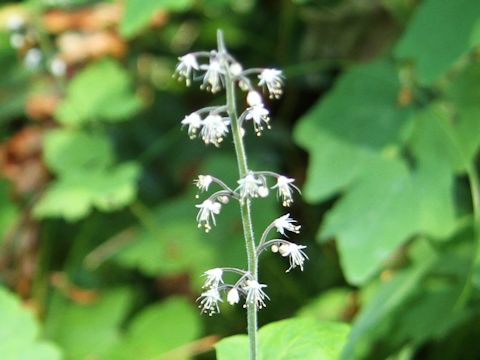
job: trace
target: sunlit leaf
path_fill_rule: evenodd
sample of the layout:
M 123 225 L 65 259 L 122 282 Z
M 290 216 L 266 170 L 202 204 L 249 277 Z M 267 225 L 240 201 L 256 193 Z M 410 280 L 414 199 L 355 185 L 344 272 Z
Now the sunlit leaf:
M 295 131 L 295 140 L 309 151 L 310 159 L 304 193 L 305 198 L 311 202 L 317 202 L 331 196 L 347 187 L 381 161 L 385 157 L 389 157 L 391 152 L 395 153 L 395 145 L 400 139 L 402 127 L 406 121 L 407 110 L 399 108 L 397 101 L 399 86 L 398 76 L 392 64 L 383 61 L 353 68 L 345 73 L 337 82 L 334 89 L 301 119 Z
M 152 305 L 144 310 L 133 319 L 122 341 L 110 355 L 110 359 L 123 360 L 128 360 L 132 359 L 143 360 L 151 360 L 159 358 L 163 355 L 180 347 L 186 345 L 196 339 L 200 334 L 200 315 L 196 308 L 185 300 L 180 298 L 172 298 L 162 303 Z M 185 360 L 191 358 L 189 355 L 181 352 L 171 359 Z
M 263 360 L 275 359 L 282 360 L 300 359 L 311 360 L 336 360 L 339 356 L 349 331 L 349 326 L 345 324 L 332 322 L 321 322 L 307 318 L 294 318 L 268 324 L 259 330 L 259 342 L 260 346 L 258 359 Z M 248 337 L 245 335 L 238 335 L 221 340 L 221 341 L 215 345 L 218 360 L 238 360 L 248 358 Z
M 87 215 L 94 207 L 104 211 L 112 211 L 123 207 L 132 201 L 136 196 L 137 187 L 136 183 L 139 173 L 139 168 L 135 164 L 127 163 L 108 170 L 91 172 L 69 172 L 59 179 L 53 182 L 36 205 L 34 209 L 35 215 L 40 218 L 49 217 L 62 217 L 70 221 L 75 221 Z
M 120 26 L 121 34 L 127 37 L 131 37 L 137 33 L 148 24 L 155 12 L 160 10 L 173 11 L 186 11 L 192 6 L 193 2 L 192 0 L 127 0 L 122 20 Z
M 88 304 L 78 304 L 68 300 L 58 293 L 54 295 L 47 318 L 46 329 L 48 336 L 59 344 L 68 355 L 68 359 L 75 360 L 83 360 L 89 358 L 105 358 L 106 354 L 120 341 L 120 325 L 124 319 L 131 304 L 132 294 L 130 290 L 120 288 L 100 293 L 99 297 Z
M 2 319 L 0 327 L 0 352 L 2 359 L 9 360 L 25 360 L 29 359 L 50 360 L 58 360 L 62 359 L 61 351 L 51 343 L 39 340 L 39 327 L 32 313 L 21 305 L 19 300 L 12 294 L 3 288 L 0 288 L 0 312 Z
M 433 0 L 426 0 L 420 4 L 395 50 L 396 55 L 400 58 L 412 59 L 415 63 L 418 80 L 424 84 L 431 84 L 447 71 L 458 58 L 471 49 L 471 37 L 476 22 L 480 16 L 480 3 L 476 0 L 459 0 L 455 1 Z
M 113 162 L 113 154 L 111 146 L 106 137 L 98 134 L 89 134 L 84 132 L 65 129 L 57 129 L 49 132 L 44 141 L 44 158 L 49 168 L 59 174 L 73 172 L 103 170 Z
M 132 91 L 128 74 L 115 60 L 106 59 L 97 62 L 88 66 L 77 74 L 73 80 L 68 84 L 66 97 L 58 108 L 56 114 L 58 119 L 62 124 L 74 126 L 79 126 L 86 123 L 102 120 L 107 121 L 117 121 L 127 119 L 137 111 L 140 107 L 140 101 Z

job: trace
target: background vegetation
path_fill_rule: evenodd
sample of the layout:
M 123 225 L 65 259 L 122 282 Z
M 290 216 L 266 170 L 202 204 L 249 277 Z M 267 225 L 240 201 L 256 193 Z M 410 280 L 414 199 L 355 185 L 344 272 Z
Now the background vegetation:
M 224 306 L 218 317 L 201 316 L 194 302 L 201 290 L 201 272 L 213 267 L 245 264 L 239 209 L 227 206 L 218 219 L 218 225 L 208 236 L 196 228 L 193 178 L 200 173 L 213 173 L 233 185 L 237 175 L 232 143 L 226 140 L 221 149 L 205 148 L 200 141 L 190 141 L 179 125 L 185 115 L 213 101 L 213 97 L 192 87 L 186 89 L 171 77 L 178 55 L 215 46 L 215 29 L 222 28 L 231 51 L 246 65 L 284 68 L 287 90 L 279 102 L 270 102 L 273 129 L 246 141 L 251 160 L 259 168 L 273 169 L 297 178 L 305 197 L 290 210 L 303 226 L 302 235 L 292 239 L 308 246 L 309 261 L 304 272 L 285 273 L 285 260 L 265 255 L 260 273 L 272 300 L 260 314 L 261 325 L 288 318 L 305 318 L 305 325 L 329 320 L 351 324 L 351 328 L 331 321 L 315 335 L 325 359 L 477 359 L 479 354 L 480 220 L 480 188 L 478 176 L 478 153 L 480 141 L 480 4 L 479 0 L 136 0 L 114 1 L 64 0 L 34 0 L 3 3 L 0 8 L 0 337 L 1 359 L 215 359 L 213 344 L 220 338 L 245 332 L 245 310 Z M 284 330 L 299 333 L 298 323 L 275 323 L 262 330 L 261 341 L 274 350 L 289 340 L 278 337 Z M 274 201 L 258 201 L 254 210 L 257 229 L 262 229 L 282 211 Z M 219 359 L 234 359 L 234 351 L 226 341 L 218 349 Z M 319 348 L 312 353 L 285 358 L 319 359 Z M 278 354 L 265 352 L 264 359 L 279 359 Z

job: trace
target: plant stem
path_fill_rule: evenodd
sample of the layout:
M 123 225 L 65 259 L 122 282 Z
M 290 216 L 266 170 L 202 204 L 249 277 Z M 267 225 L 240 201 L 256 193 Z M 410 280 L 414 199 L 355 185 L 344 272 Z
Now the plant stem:
M 224 64 L 225 72 L 225 83 L 227 103 L 227 111 L 230 118 L 232 134 L 233 138 L 240 178 L 246 177 L 248 170 L 247 159 L 236 107 L 235 85 L 228 68 L 228 64 Z M 248 271 L 256 281 L 258 277 L 257 259 L 255 242 L 252 222 L 251 217 L 251 208 L 250 199 L 240 202 L 241 214 L 248 261 Z M 247 314 L 250 360 L 257 360 L 257 307 L 255 302 L 247 303 Z M 226 53 L 222 30 L 218 30 L 217 34 L 218 48 L 219 53 Z

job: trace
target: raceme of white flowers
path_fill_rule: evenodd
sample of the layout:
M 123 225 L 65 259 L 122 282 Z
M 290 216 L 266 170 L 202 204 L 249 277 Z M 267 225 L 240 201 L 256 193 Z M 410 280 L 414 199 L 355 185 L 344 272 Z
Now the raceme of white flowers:
M 241 137 L 245 136 L 249 121 L 257 136 L 270 127 L 270 119 L 269 112 L 263 101 L 261 93 L 265 93 L 272 99 L 277 99 L 282 95 L 284 80 L 281 70 L 256 68 L 244 70 L 240 63 L 228 53 L 213 50 L 209 52 L 193 52 L 180 57 L 174 76 L 189 86 L 196 80 L 201 82 L 200 88 L 215 94 L 225 88 L 227 79 L 234 82 L 245 95 L 246 108 L 238 117 Z M 219 179 L 211 175 L 199 175 L 194 182 L 199 191 L 196 197 L 215 188 L 213 193 L 196 206 L 198 210 L 197 220 L 198 226 L 208 232 L 216 225 L 216 216 L 220 214 L 222 208 L 231 198 L 243 204 L 248 200 L 267 197 L 272 193 L 276 194 L 283 206 L 288 207 L 292 204 L 295 192 L 300 192 L 293 179 L 270 171 L 249 171 L 245 176 L 239 179 L 234 187 L 230 187 Z M 211 315 L 220 312 L 219 304 L 222 300 L 222 293 L 226 295 L 227 302 L 231 305 L 238 304 L 243 296 L 245 308 L 250 302 L 260 309 L 266 306 L 265 301 L 270 299 L 264 290 L 268 285 L 259 283 L 257 279 L 247 271 L 236 268 L 214 268 L 205 272 L 204 291 L 197 300 L 202 312 Z M 182 127 L 186 127 L 190 139 L 200 138 L 207 145 L 212 144 L 218 148 L 231 131 L 231 119 L 229 118 L 227 105 L 205 107 L 188 115 L 181 122 Z M 290 265 L 286 272 L 297 267 L 303 270 L 305 260 L 308 258 L 304 251 L 305 247 L 283 239 L 267 239 L 274 229 L 282 236 L 287 237 L 287 233 L 299 233 L 301 226 L 287 213 L 272 222 L 265 230 L 261 238 L 256 244 L 256 259 L 266 248 L 288 259 Z M 238 280 L 232 284 L 224 283 L 223 276 L 226 272 L 238 275 Z

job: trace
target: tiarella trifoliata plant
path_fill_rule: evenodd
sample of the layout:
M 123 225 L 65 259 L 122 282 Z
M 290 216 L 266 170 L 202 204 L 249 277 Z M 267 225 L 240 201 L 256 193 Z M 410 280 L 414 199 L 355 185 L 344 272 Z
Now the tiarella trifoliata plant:
M 185 82 L 188 87 L 195 79 L 201 80 L 201 89 L 216 93 L 224 90 L 226 94 L 226 105 L 211 106 L 196 111 L 186 116 L 181 122 L 183 127 L 187 127 L 188 135 L 193 139 L 199 137 L 206 144 L 218 147 L 231 132 L 234 144 L 239 172 L 239 179 L 235 185 L 231 187 L 213 175 L 199 175 L 194 182 L 200 193 L 216 190 L 198 205 L 197 225 L 208 233 L 216 224 L 216 217 L 231 199 L 239 202 L 247 253 L 248 265 L 247 270 L 229 267 L 211 269 L 205 272 L 204 291 L 198 299 L 200 309 L 209 315 L 219 313 L 224 295 L 231 306 L 240 303 L 243 297 L 243 306 L 247 308 L 248 332 L 250 343 L 250 359 L 255 359 L 257 355 L 257 310 L 266 306 L 266 301 L 270 300 L 265 291 L 266 285 L 261 283 L 258 277 L 258 261 L 261 253 L 268 249 L 289 259 L 289 266 L 287 272 L 297 267 L 303 270 L 305 260 L 308 258 L 304 251 L 305 247 L 281 238 L 270 239 L 272 232 L 278 232 L 282 237 L 287 237 L 287 232 L 299 234 L 300 226 L 288 213 L 272 221 L 266 228 L 259 239 L 255 239 L 252 226 L 251 201 L 259 197 L 263 198 L 275 193 L 285 208 L 292 204 L 295 192 L 299 192 L 292 178 L 269 171 L 256 171 L 249 168 L 243 140 L 249 126 L 253 126 L 255 133 L 259 136 L 265 128 L 270 128 L 269 112 L 263 102 L 261 91 L 273 99 L 281 97 L 284 78 L 280 70 L 258 68 L 246 69 L 226 50 L 221 30 L 218 34 L 218 49 L 207 52 L 196 52 L 181 56 L 174 75 Z M 237 94 L 239 90 L 245 94 L 246 109 L 240 113 L 237 109 Z M 230 284 L 224 282 L 223 274 L 227 272 L 238 275 L 238 281 Z

